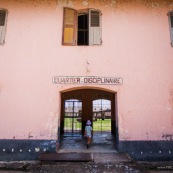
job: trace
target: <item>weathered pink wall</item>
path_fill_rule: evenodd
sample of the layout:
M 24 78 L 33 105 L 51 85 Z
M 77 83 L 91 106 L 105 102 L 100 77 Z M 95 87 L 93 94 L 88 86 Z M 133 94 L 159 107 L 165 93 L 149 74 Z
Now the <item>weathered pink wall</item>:
M 8 17 L 5 44 L 0 46 L 0 139 L 57 139 L 57 134 L 60 112 L 60 91 L 76 87 L 85 87 L 80 85 L 65 85 L 59 86 L 52 84 L 52 76 L 104 76 L 123 77 L 124 84 L 120 86 L 90 86 L 93 87 L 99 87 L 117 92 L 118 106 L 118 114 L 119 134 L 120 140 L 167 140 L 163 136 L 167 134 L 173 135 L 173 79 L 172 74 L 173 70 L 173 49 L 170 44 L 170 37 L 167 13 L 173 9 L 173 1 L 157 1 L 113 0 L 70 1 L 46 0 L 8 0 L 0 0 L 0 8 L 8 9 Z M 103 13 L 102 18 L 102 34 L 103 44 L 100 46 L 61 46 L 62 34 L 63 12 L 64 5 L 75 9 L 92 8 L 100 9 Z

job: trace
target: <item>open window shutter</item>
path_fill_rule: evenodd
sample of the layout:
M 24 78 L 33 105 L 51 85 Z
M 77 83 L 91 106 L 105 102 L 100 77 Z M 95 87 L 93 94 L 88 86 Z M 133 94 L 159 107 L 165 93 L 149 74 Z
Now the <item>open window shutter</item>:
M 5 35 L 6 21 L 6 11 L 4 10 L 0 10 L 0 44 L 3 44 L 5 41 Z
M 89 45 L 101 45 L 102 41 L 101 34 L 101 12 L 98 10 L 93 9 L 89 9 Z
M 76 10 L 69 8 L 64 8 L 64 14 L 63 29 L 63 33 L 62 44 L 65 45 L 76 45 L 76 14 L 77 14 Z
M 171 36 L 171 44 L 173 47 L 173 12 L 171 13 L 170 14 L 170 31 L 171 33 L 170 32 Z

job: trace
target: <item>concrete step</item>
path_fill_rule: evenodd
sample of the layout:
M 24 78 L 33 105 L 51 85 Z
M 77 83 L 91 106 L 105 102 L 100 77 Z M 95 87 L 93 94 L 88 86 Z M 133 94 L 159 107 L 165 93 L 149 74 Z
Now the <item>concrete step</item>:
M 114 163 L 125 162 L 129 162 L 133 161 L 131 157 L 126 153 L 93 153 L 93 159 L 95 163 Z
M 92 161 L 93 159 L 93 154 L 91 153 L 44 153 L 40 155 L 39 158 L 40 161 L 50 161 L 65 162 L 85 162 Z
M 124 162 L 131 162 L 132 160 L 129 156 L 128 154 L 124 153 L 91 153 L 71 153 L 65 152 L 67 153 L 44 153 L 40 155 L 39 160 L 42 161 L 49 161 L 66 162 L 81 162 L 94 161 L 96 163 L 109 163 L 115 162 L 113 163 Z

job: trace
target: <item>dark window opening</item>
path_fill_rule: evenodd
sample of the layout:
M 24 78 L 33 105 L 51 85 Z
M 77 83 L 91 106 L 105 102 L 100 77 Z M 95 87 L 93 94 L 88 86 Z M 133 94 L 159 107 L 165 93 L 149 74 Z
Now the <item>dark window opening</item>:
M 4 44 L 5 43 L 5 39 L 6 25 L 7 11 L 2 9 L 0 9 L 0 44 Z
M 88 45 L 88 41 L 89 43 L 88 38 L 88 15 L 86 14 L 79 14 L 78 17 L 78 36 L 77 45 Z
M 171 45 L 173 48 L 173 12 L 169 12 L 171 13 L 168 13 L 169 21 L 170 31 Z
M 2 10 L 0 10 L 0 26 L 4 26 L 5 25 L 6 11 Z
M 171 24 L 172 29 L 173 27 L 173 13 L 171 13 L 170 18 Z

